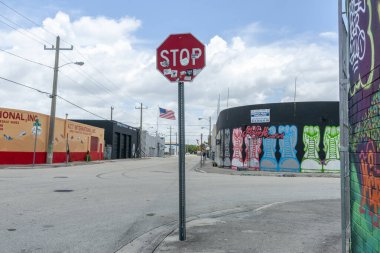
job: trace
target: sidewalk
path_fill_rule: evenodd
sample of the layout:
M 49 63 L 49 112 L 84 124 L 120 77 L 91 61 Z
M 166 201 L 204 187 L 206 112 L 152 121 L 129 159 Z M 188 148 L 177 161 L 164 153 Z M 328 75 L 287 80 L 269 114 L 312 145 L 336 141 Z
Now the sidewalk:
M 178 240 L 178 231 L 177 229 L 167 237 L 163 241 L 154 252 L 156 253 L 171 252 L 205 252 L 210 253 L 214 252 L 259 253 L 285 253 L 306 252 L 310 253 L 319 252 L 340 252 L 340 221 L 339 217 L 340 200 L 322 200 L 320 201 L 310 201 L 290 203 L 276 203 L 267 205 L 251 210 L 219 217 L 202 218 L 196 219 L 187 223 L 187 240 L 183 242 Z
M 255 171 L 243 170 L 237 171 L 227 167 L 213 167 L 210 159 L 207 159 L 205 163 L 200 168 L 200 162 L 198 166 L 198 168 L 194 170 L 198 172 L 209 173 L 213 173 L 233 175 L 248 176 L 266 176 L 289 177 L 325 177 L 340 178 L 340 172 L 330 172 L 320 173 L 304 172 L 300 173 L 288 172 L 281 172 L 259 171 Z
M 113 160 L 101 160 L 99 161 L 88 161 L 90 162 L 82 161 L 78 161 L 66 163 L 43 164 L 35 164 L 35 166 L 34 166 L 31 164 L 14 164 L 4 165 L 0 165 L 0 169 L 39 169 L 50 168 L 67 167 L 83 165 L 88 165 L 99 164 L 112 161 Z
M 178 223 L 174 222 L 157 227 L 136 238 L 116 253 L 231 253 L 312 253 L 341 252 L 340 219 L 340 199 L 326 199 L 295 202 L 279 202 L 259 204 L 197 215 L 186 219 L 186 241 L 179 241 Z M 246 176 L 298 176 L 339 177 L 339 174 L 323 173 L 309 173 L 305 175 L 294 173 L 266 172 L 252 171 L 234 171 L 222 168 L 212 167 L 210 161 L 201 168 L 195 168 L 194 170 L 201 173 L 216 173 Z
M 129 158 L 128 159 L 124 159 L 104 160 L 97 160 L 86 162 L 88 161 L 77 161 L 66 163 L 43 164 L 35 164 L 35 167 L 31 164 L 18 164 L 0 165 L 0 170 L 3 169 L 44 169 L 49 168 L 68 167 L 75 166 L 90 165 L 99 164 L 129 160 L 140 160 L 140 158 Z M 150 159 L 150 157 L 143 157 L 145 158 L 141 158 L 142 159 Z

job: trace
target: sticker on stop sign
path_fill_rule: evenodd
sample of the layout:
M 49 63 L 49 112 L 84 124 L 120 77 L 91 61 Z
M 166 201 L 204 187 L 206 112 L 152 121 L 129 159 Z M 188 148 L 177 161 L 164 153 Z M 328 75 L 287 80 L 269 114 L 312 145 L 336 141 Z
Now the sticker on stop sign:
M 157 58 L 156 67 L 162 74 L 172 82 L 183 81 L 192 81 L 205 66 L 205 46 L 191 34 L 172 34 L 157 48 Z

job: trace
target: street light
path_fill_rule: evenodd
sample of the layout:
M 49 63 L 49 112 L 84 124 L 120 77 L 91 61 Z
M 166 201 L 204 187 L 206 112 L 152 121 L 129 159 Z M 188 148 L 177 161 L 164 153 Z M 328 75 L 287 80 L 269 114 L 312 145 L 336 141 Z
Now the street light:
M 81 66 L 84 65 L 84 62 L 70 62 L 66 63 L 58 67 L 59 68 L 60 68 L 69 64 L 73 64 Z
M 199 117 L 198 120 L 208 120 L 209 122 L 209 134 L 208 139 L 210 150 L 211 153 L 211 116 L 210 116 L 207 118 Z M 209 157 L 211 157 L 210 155 L 209 153 Z
M 48 144 L 47 157 L 47 163 L 52 165 L 53 161 L 53 156 L 54 138 L 55 122 L 56 104 L 57 90 L 58 72 L 59 68 L 69 64 L 75 64 L 81 66 L 85 63 L 83 62 L 69 62 L 64 64 L 60 66 L 58 66 L 59 57 L 57 56 L 60 54 L 56 54 L 55 64 L 54 68 L 53 87 L 51 98 L 52 98 L 51 107 L 50 119 L 49 132 Z
M 171 142 L 172 128 L 172 126 L 169 126 L 171 127 L 166 129 L 170 129 L 169 144 L 169 156 L 171 156 L 172 143 Z

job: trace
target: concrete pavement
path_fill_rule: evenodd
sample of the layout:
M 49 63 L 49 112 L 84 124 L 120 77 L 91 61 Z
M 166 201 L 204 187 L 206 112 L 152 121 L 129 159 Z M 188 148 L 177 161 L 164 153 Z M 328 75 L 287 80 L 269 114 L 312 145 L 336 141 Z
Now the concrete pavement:
M 340 252 L 341 246 L 340 223 L 340 199 L 324 199 L 322 200 L 290 201 L 279 201 L 263 205 L 258 204 L 216 211 L 187 217 L 187 236 L 186 241 L 179 241 L 178 224 L 174 221 L 149 231 L 138 237 L 116 253 L 142 252 L 167 253 L 198 253 L 202 252 L 207 253 L 298 253 Z M 260 172 L 233 171 L 212 167 L 210 163 L 206 163 L 202 168 L 196 167 L 195 171 L 202 173 L 211 173 L 241 175 L 262 176 Z M 311 173 L 306 177 L 338 177 L 339 173 Z M 306 176 L 300 174 L 290 173 L 267 173 L 272 176 Z

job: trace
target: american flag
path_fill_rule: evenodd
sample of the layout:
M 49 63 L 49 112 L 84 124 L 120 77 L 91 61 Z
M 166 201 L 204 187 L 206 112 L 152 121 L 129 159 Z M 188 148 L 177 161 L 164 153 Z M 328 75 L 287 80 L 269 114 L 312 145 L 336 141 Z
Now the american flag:
M 175 117 L 174 111 L 165 109 L 163 108 L 159 108 L 160 115 L 159 116 L 160 118 L 171 119 L 169 120 L 173 120 L 177 119 Z

